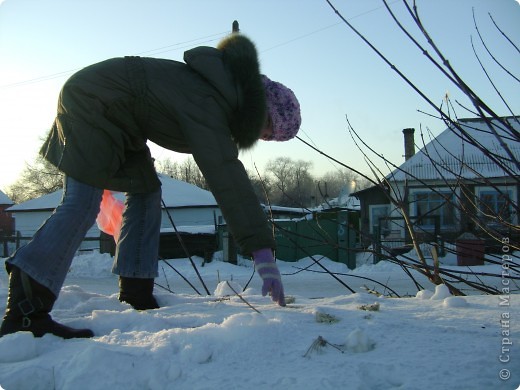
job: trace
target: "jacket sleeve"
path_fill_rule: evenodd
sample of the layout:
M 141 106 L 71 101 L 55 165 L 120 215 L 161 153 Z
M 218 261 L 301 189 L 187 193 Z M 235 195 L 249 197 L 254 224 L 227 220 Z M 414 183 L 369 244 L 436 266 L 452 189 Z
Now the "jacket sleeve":
M 238 157 L 238 150 L 233 140 L 223 111 L 215 108 L 215 101 L 205 103 L 207 118 L 189 121 L 182 126 L 185 138 L 190 146 L 193 157 L 205 178 L 220 207 L 231 233 L 244 254 L 250 254 L 256 250 L 264 248 L 275 248 L 275 243 L 272 232 L 264 212 L 260 205 L 244 167 Z M 202 123 L 212 123 L 206 126 Z

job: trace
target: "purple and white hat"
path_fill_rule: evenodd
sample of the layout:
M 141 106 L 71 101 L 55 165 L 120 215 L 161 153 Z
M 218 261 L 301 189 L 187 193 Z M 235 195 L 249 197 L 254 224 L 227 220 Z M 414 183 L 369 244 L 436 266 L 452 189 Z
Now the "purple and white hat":
M 295 137 L 299 130 L 301 123 L 300 105 L 293 91 L 282 84 L 278 82 L 270 80 L 267 76 L 261 75 L 265 91 L 268 113 L 270 115 L 273 131 L 271 137 L 265 140 L 284 141 L 290 140 Z

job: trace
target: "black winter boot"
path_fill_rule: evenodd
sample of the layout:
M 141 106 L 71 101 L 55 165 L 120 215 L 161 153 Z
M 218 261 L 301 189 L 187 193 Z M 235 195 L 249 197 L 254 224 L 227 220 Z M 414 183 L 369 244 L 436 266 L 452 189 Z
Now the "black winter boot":
M 40 337 L 49 333 L 65 339 L 76 338 L 87 338 L 95 336 L 90 329 L 76 329 L 57 323 L 51 318 L 50 314 L 56 298 L 51 291 L 31 278 L 16 266 L 10 266 L 9 281 L 9 286 L 6 310 L 0 329 L 0 337 L 9 334 L 21 331 L 27 331 L 32 332 L 35 337 Z
M 119 276 L 119 287 L 120 291 L 119 298 L 119 302 L 125 302 L 131 305 L 134 309 L 139 310 L 157 309 L 159 306 L 153 294 L 154 283 L 154 279 L 131 278 Z

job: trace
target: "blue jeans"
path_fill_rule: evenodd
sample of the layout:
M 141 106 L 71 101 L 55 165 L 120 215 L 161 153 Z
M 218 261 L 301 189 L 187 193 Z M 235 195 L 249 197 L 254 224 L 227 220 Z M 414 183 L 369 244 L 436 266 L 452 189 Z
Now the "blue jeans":
M 120 237 L 116 247 L 116 250 L 112 272 L 124 277 L 141 278 L 154 278 L 158 276 L 158 257 L 161 221 L 161 206 L 162 192 L 160 186 L 157 191 L 152 193 L 126 193 L 125 209 L 123 213 L 123 218 Z
M 32 278 L 52 291 L 54 295 L 58 296 L 75 254 L 87 232 L 94 223 L 99 212 L 103 190 L 80 182 L 70 177 L 65 177 L 63 197 L 60 204 L 39 229 L 28 244 L 20 248 L 7 260 L 8 264 L 16 265 Z M 158 249 L 161 220 L 161 189 L 153 193 L 145 194 L 126 194 L 126 209 L 124 213 L 120 239 L 118 243 L 114 260 L 113 272 L 122 276 L 141 278 L 153 278 L 157 276 Z

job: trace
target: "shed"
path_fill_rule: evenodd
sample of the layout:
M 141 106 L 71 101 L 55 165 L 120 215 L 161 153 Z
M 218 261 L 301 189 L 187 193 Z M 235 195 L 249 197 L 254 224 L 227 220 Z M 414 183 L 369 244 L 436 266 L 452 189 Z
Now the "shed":
M 170 218 L 171 217 L 179 231 L 191 234 L 211 234 L 215 237 L 215 225 L 223 221 L 222 215 L 216 201 L 211 192 L 200 188 L 194 185 L 159 174 L 159 178 L 162 184 L 163 205 L 162 211 L 161 234 L 165 236 L 172 235 L 174 230 Z M 12 213 L 15 220 L 15 229 L 25 242 L 30 240 L 36 231 L 51 214 L 61 201 L 63 191 L 59 190 L 52 193 L 8 208 L 8 212 Z M 101 233 L 95 223 L 87 233 L 85 240 L 80 247 L 80 251 L 99 248 L 99 238 Z M 117 198 L 124 200 L 124 194 L 116 194 Z
M 6 212 L 6 209 L 12 206 L 14 203 L 5 193 L 0 190 L 0 237 L 11 235 L 14 229 L 14 220 L 10 213 Z

